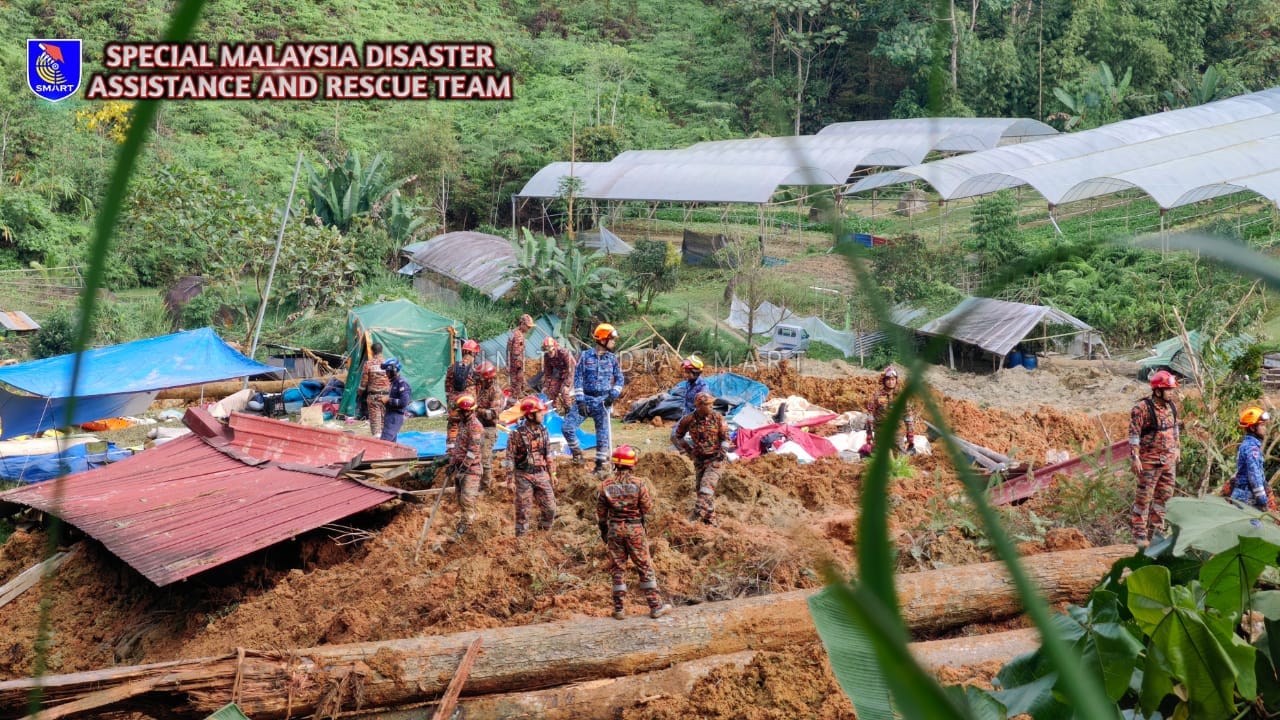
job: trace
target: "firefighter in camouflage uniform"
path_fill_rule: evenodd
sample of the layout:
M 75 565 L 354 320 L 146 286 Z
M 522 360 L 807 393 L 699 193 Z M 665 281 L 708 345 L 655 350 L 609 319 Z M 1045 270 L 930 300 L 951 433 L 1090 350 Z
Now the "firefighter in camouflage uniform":
M 478 366 L 475 373 L 477 377 L 475 389 L 475 397 L 477 404 L 476 415 L 484 429 L 481 450 L 482 475 L 480 485 L 481 491 L 487 491 L 492 481 L 492 469 L 494 449 L 498 433 L 499 414 L 506 408 L 506 397 L 496 381 L 497 369 L 493 363 L 486 361 Z
M 508 382 L 513 396 L 524 395 L 528 390 L 527 384 L 524 373 L 524 367 L 526 340 L 527 333 L 535 327 L 534 319 L 529 314 L 522 314 L 519 319 L 515 328 L 511 331 L 507 345 L 507 360 Z
M 459 426 L 455 443 L 448 453 L 450 475 L 454 481 L 460 508 L 460 517 L 455 533 L 455 539 L 460 539 L 466 535 L 475 519 L 475 504 L 480 492 L 480 482 L 482 471 L 480 456 L 480 447 L 483 439 L 484 429 L 475 414 L 477 402 L 474 396 L 465 393 L 454 402 L 459 418 Z
M 723 416 L 713 410 L 714 397 L 709 393 L 703 392 L 696 395 L 694 412 L 680 420 L 675 429 L 673 441 L 678 449 L 693 460 L 695 467 L 695 486 L 696 498 L 691 520 L 715 524 L 714 495 L 730 449 L 728 425 Z
M 508 453 L 514 466 L 515 486 L 515 535 L 520 536 L 527 532 L 529 512 L 536 501 L 539 510 L 539 529 L 549 530 L 552 526 L 556 513 L 557 506 L 552 483 L 555 473 L 554 459 L 550 451 L 549 434 L 542 420 L 547 407 L 537 396 L 530 396 L 521 401 L 519 407 L 524 421 L 511 431 L 508 446 Z
M 671 604 L 662 603 L 648 547 L 645 524 L 646 517 L 652 510 L 652 501 L 645 480 L 634 475 L 637 452 L 629 446 L 623 444 L 611 454 L 616 474 L 603 481 L 598 491 L 596 516 L 601 538 L 605 542 L 610 560 L 610 573 L 612 580 L 613 617 L 620 620 L 625 617 L 625 597 L 627 589 L 624 573 L 628 558 L 634 563 L 641 581 L 640 585 L 653 618 L 661 617 L 671 610 Z
M 1177 380 L 1169 371 L 1159 370 L 1150 377 L 1151 395 L 1138 401 L 1131 410 L 1129 428 L 1129 443 L 1131 451 L 1131 467 L 1138 481 L 1136 493 L 1130 516 L 1132 535 L 1137 544 L 1146 545 L 1154 534 L 1165 530 L 1165 504 L 1172 495 L 1176 476 L 1176 464 L 1180 456 L 1180 432 L 1176 404 Z
M 468 339 L 461 344 L 461 360 L 453 363 L 447 368 L 445 380 L 446 406 L 448 410 L 447 425 L 446 450 L 453 447 L 461 418 L 456 409 L 456 400 L 464 394 L 475 395 L 476 379 L 474 361 L 480 350 L 479 344 L 474 340 Z
M 887 416 L 890 408 L 897 398 L 900 391 L 898 371 L 890 365 L 881 374 L 881 387 L 877 392 L 868 408 L 870 422 L 867 426 L 867 439 L 868 445 L 874 446 L 875 435 L 880 424 Z M 915 453 L 915 444 L 914 419 L 911 407 L 909 403 L 903 417 L 903 424 L 905 431 L 906 452 Z M 895 437 L 897 433 L 890 433 L 890 437 Z
M 570 424 L 567 419 L 571 413 L 575 413 L 574 392 L 574 381 L 576 360 L 568 349 L 561 347 L 553 337 L 546 337 L 542 343 L 543 363 L 543 391 L 555 409 L 565 421 L 562 425 L 562 433 L 573 457 L 575 464 L 581 464 L 583 456 L 575 429 L 577 423 Z

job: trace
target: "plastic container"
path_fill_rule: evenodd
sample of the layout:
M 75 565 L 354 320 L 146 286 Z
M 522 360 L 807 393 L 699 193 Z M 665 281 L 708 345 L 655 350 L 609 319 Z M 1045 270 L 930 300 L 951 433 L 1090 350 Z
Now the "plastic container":
M 1022 367 L 1027 370 L 1035 370 L 1038 365 L 1037 357 L 1033 354 L 1026 354 L 1022 359 Z
M 1006 357 L 1005 367 L 1012 368 L 1024 364 L 1024 357 L 1022 352 L 1018 350 L 1012 350 Z

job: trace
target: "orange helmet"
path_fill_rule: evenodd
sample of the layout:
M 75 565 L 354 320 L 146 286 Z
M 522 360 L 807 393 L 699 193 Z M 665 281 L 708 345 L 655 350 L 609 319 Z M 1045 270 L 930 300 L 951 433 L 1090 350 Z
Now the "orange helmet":
M 614 465 L 631 467 L 635 465 L 637 460 L 638 455 L 634 449 L 628 445 L 622 445 L 615 449 L 612 454 L 612 461 Z
M 474 396 L 467 394 L 458 397 L 455 401 L 455 407 L 460 410 L 469 412 L 474 410 L 477 406 L 477 402 Z
M 530 396 L 523 399 L 520 403 L 519 408 L 521 413 L 525 416 L 546 411 L 547 406 L 541 399 L 536 396 Z
M 1152 375 L 1150 379 L 1150 384 L 1152 388 L 1177 388 L 1178 384 L 1175 376 L 1167 370 L 1159 370 Z
M 1252 427 L 1260 422 L 1265 422 L 1269 421 L 1270 417 L 1268 412 L 1257 406 L 1250 406 L 1243 410 L 1239 417 L 1239 424 L 1241 428 L 1248 428 Z
M 485 379 L 490 380 L 496 377 L 497 369 L 495 365 L 488 361 L 484 361 L 476 370 L 480 377 Z
M 618 337 L 618 333 L 615 327 L 608 323 L 601 323 L 594 329 L 593 336 L 597 342 L 604 343 L 610 339 Z
M 462 344 L 461 349 L 463 353 L 467 353 L 478 354 L 481 349 L 479 343 L 472 339 L 467 339 Z

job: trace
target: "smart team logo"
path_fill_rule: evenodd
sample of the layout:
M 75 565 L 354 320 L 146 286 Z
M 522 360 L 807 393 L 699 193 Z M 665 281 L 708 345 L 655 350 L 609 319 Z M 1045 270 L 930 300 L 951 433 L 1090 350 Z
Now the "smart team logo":
M 73 95 L 80 86 L 82 75 L 81 39 L 28 39 L 27 44 L 27 66 L 28 86 L 39 97 L 55 102 Z

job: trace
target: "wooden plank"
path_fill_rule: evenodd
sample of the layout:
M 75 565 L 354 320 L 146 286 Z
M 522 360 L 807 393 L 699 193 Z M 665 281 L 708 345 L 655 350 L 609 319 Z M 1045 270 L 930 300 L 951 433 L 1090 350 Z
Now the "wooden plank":
M 24 571 L 11 581 L 0 587 L 0 607 L 4 606 L 21 595 L 40 581 L 45 574 L 54 572 L 82 547 L 78 543 L 68 551 L 60 552 L 33 566 Z
M 446 720 L 451 716 L 456 705 L 460 694 L 482 645 L 482 636 L 477 636 L 468 649 L 462 660 L 433 716 L 433 720 Z

